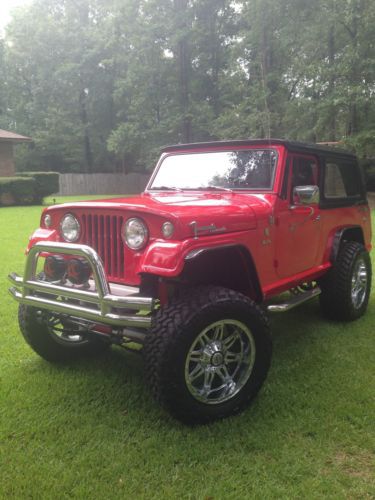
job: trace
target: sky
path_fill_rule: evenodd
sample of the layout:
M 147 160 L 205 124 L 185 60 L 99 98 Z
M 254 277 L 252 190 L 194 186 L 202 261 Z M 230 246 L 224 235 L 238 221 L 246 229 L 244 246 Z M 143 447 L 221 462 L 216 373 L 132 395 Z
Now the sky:
M 6 25 L 10 20 L 10 14 L 12 9 L 19 6 L 24 5 L 30 2 L 30 0 L 0 0 L 0 31 L 2 31 Z

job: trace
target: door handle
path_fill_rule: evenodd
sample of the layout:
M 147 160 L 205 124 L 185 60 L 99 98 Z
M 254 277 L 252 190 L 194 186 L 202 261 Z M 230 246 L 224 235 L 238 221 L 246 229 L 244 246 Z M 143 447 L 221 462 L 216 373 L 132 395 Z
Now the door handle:
M 315 208 L 314 206 L 306 205 L 291 205 L 289 208 L 291 212 L 300 215 L 306 215 L 308 219 L 309 218 L 312 218 L 315 212 Z

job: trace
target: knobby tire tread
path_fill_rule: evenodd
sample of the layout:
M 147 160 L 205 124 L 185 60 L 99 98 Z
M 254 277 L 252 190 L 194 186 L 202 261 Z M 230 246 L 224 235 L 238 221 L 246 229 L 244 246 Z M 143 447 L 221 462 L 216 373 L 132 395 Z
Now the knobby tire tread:
M 270 364 L 272 349 L 269 321 L 265 311 L 250 299 L 232 290 L 213 286 L 204 286 L 198 288 L 187 290 L 176 299 L 172 299 L 166 307 L 160 309 L 155 316 L 151 330 L 147 337 L 143 350 L 145 363 L 146 379 L 153 395 L 160 404 L 165 407 L 177 418 L 187 424 L 201 424 L 228 416 L 225 409 L 222 414 L 218 411 L 213 415 L 198 414 L 192 409 L 180 408 L 174 399 L 178 394 L 169 379 L 168 360 L 173 361 L 173 352 L 177 343 L 181 342 L 186 332 L 180 325 L 193 324 L 198 312 L 203 312 L 220 304 L 231 305 L 238 305 L 239 301 L 249 309 L 249 316 L 256 318 L 263 330 L 264 339 L 263 339 L 265 354 L 263 375 L 256 382 L 251 395 L 245 398 L 239 399 L 237 405 L 231 409 L 231 414 L 235 414 L 241 411 L 258 392 L 266 377 Z

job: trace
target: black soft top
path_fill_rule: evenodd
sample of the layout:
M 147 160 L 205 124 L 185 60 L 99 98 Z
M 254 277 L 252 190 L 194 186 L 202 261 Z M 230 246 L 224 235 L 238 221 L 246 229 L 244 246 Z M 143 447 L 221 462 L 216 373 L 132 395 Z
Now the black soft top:
M 202 148 L 228 147 L 247 146 L 261 146 L 284 145 L 289 151 L 322 155 L 327 155 L 328 154 L 336 156 L 345 157 L 352 160 L 356 158 L 354 154 L 344 149 L 332 147 L 311 143 L 307 143 L 278 139 L 250 139 L 246 140 L 216 141 L 182 144 L 172 145 L 162 148 L 161 153 Z

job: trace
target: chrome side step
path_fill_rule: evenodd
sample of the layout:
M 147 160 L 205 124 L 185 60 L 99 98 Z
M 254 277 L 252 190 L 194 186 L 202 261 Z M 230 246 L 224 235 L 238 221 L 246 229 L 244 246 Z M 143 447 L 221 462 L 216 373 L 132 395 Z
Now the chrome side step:
M 321 288 L 317 287 L 310 290 L 294 296 L 288 301 L 283 303 L 275 304 L 270 304 L 267 306 L 267 310 L 274 313 L 281 312 L 286 312 L 303 303 L 316 297 L 321 294 Z

